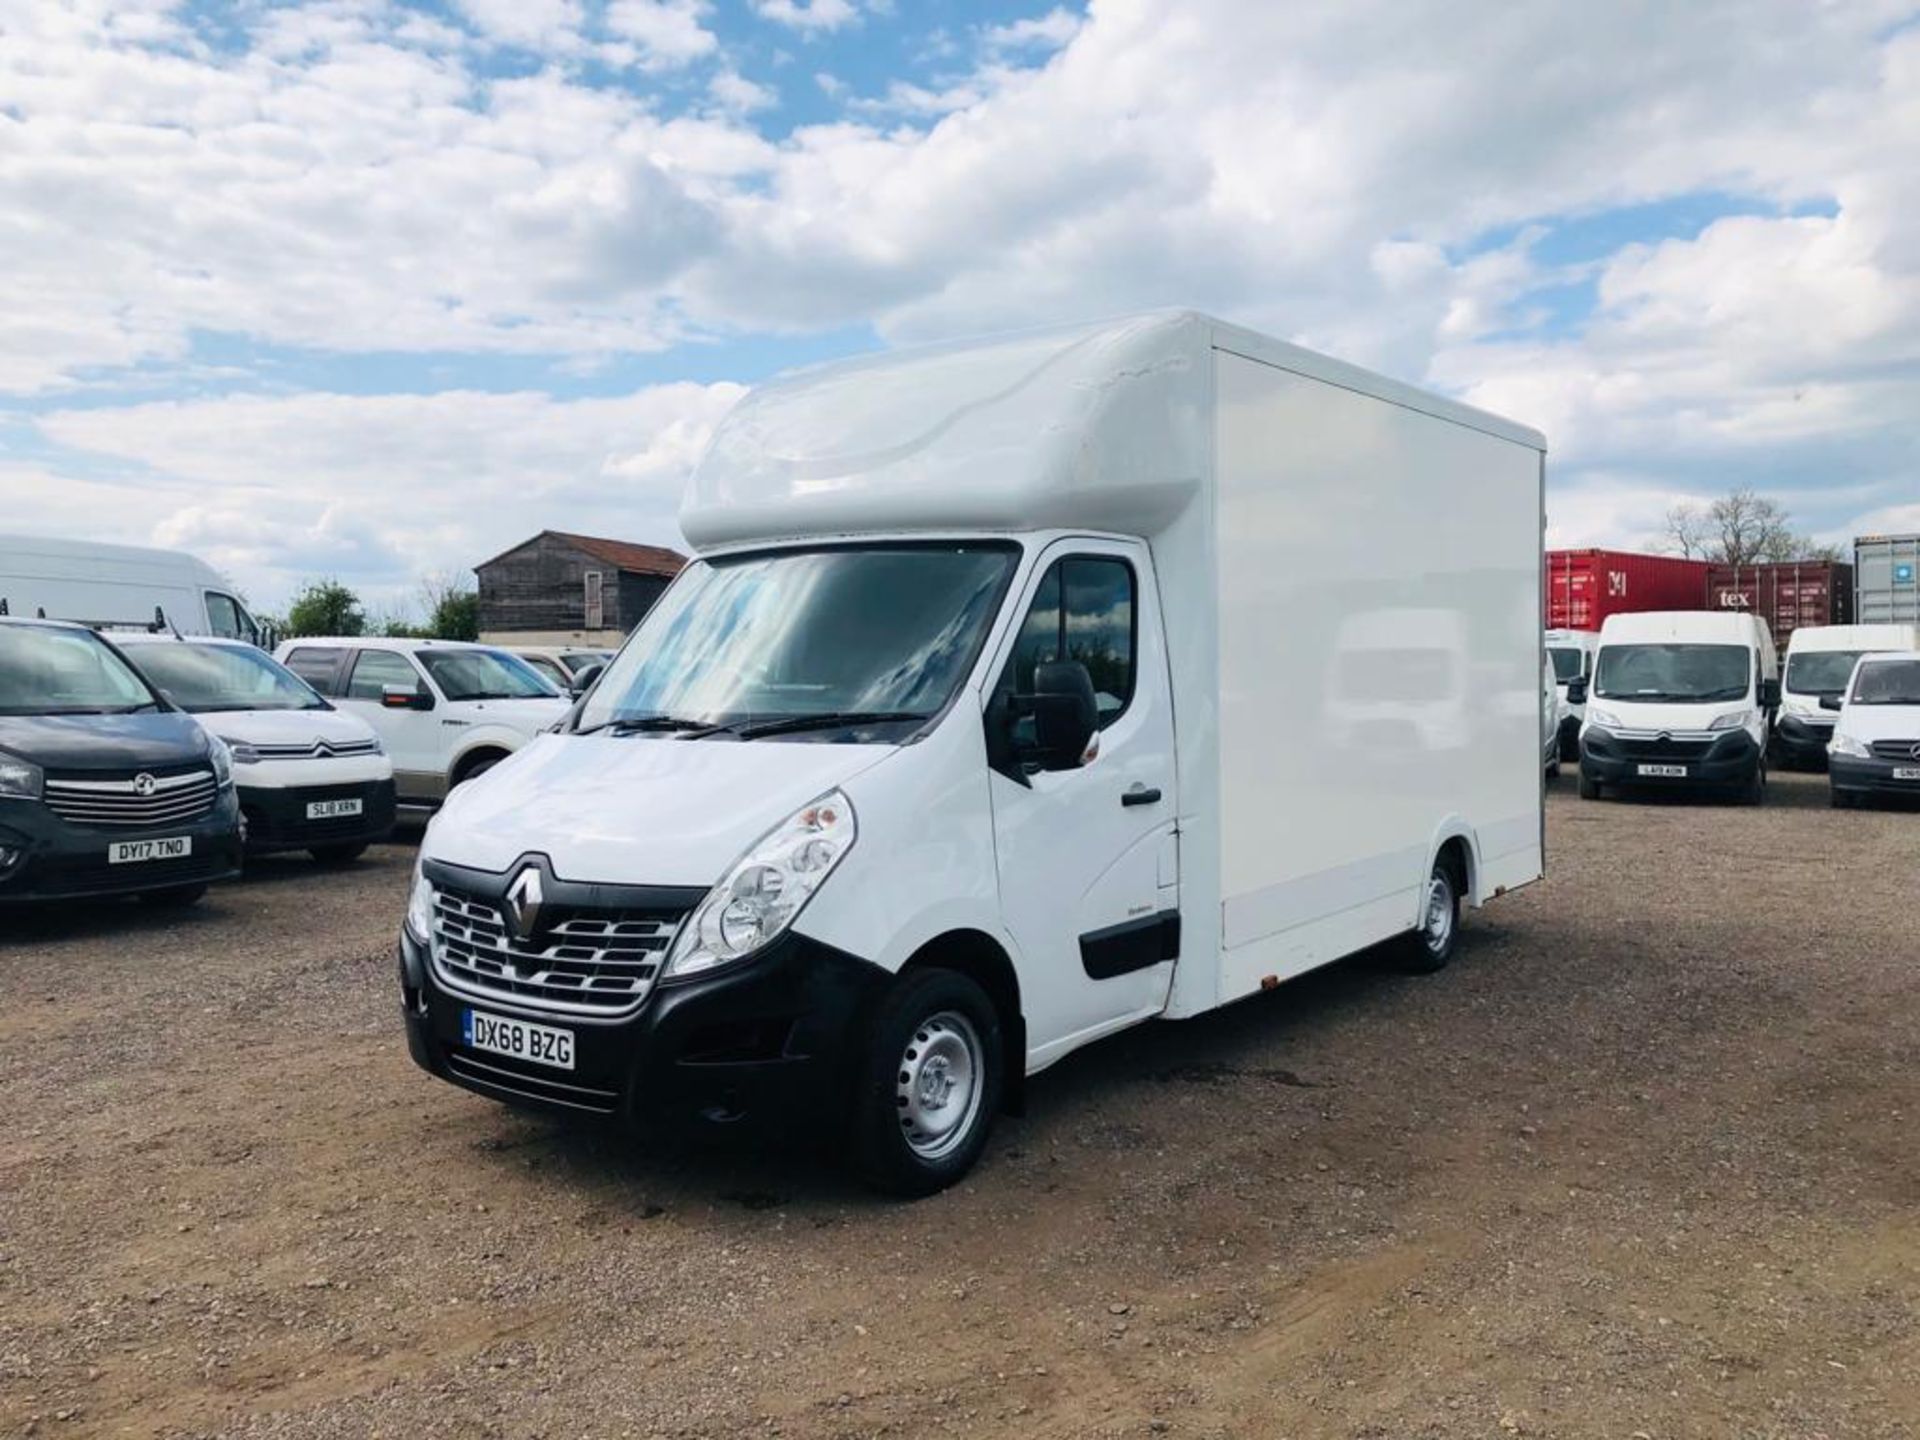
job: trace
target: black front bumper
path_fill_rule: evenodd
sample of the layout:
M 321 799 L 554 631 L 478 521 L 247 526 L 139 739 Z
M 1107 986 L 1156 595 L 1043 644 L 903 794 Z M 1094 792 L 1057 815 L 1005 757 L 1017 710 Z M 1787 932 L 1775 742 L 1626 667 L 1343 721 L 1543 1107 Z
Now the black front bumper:
M 870 1011 L 891 977 L 880 966 L 790 932 L 752 960 L 708 976 L 655 985 L 636 1013 L 613 1020 L 558 1014 L 453 992 L 436 975 L 421 945 L 403 928 L 398 950 L 408 1047 L 416 1063 L 442 1079 L 503 1101 L 562 1113 L 600 1116 L 629 1127 L 697 1131 L 723 1125 L 779 1134 L 816 1133 L 845 1119 Z M 568 1071 L 472 1050 L 464 1043 L 463 1016 L 468 1008 L 571 1030 L 575 1037 L 575 1069 Z
M 235 876 L 241 865 L 240 816 L 232 787 L 220 792 L 211 810 L 196 819 L 143 828 L 84 828 L 66 821 L 42 804 L 24 801 L 0 803 L 0 849 L 15 857 L 0 866 L 0 904 L 118 896 L 200 886 Z M 111 846 L 119 842 L 182 837 L 191 840 L 191 853 L 183 858 L 113 864 L 107 861 Z
M 249 854 L 377 842 L 391 833 L 395 818 L 395 786 L 391 778 L 384 781 L 299 787 L 241 787 L 238 799 L 246 821 L 246 849 Z M 308 820 L 306 807 L 314 801 L 360 800 L 361 815 Z
M 1895 779 L 1895 770 L 1920 770 L 1920 759 L 1894 760 L 1831 755 L 1830 760 L 1830 783 L 1833 790 L 1862 795 L 1897 796 L 1920 798 L 1920 780 Z
M 1795 716 L 1783 715 L 1775 726 L 1774 737 L 1782 762 L 1796 768 L 1825 769 L 1828 758 L 1827 747 L 1833 733 L 1833 726 L 1815 726 Z
M 1763 765 L 1763 751 L 1745 730 L 1732 731 L 1708 743 L 1655 739 L 1630 739 L 1590 728 L 1581 737 L 1581 771 L 1583 778 L 1596 783 L 1664 788 L 1698 788 L 1737 785 L 1750 783 Z M 1684 766 L 1685 775 L 1664 777 L 1643 775 L 1641 765 Z

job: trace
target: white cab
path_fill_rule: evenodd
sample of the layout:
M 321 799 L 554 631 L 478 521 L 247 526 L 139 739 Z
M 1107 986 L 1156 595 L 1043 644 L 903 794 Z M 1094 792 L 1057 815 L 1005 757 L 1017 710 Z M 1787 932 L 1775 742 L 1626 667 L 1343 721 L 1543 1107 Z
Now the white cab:
M 147 627 L 161 617 L 178 634 L 239 639 L 263 646 L 272 642 L 266 630 L 248 611 L 231 582 L 200 560 L 183 552 L 27 535 L 0 535 L 0 599 L 13 616 L 71 620 L 95 626 Z

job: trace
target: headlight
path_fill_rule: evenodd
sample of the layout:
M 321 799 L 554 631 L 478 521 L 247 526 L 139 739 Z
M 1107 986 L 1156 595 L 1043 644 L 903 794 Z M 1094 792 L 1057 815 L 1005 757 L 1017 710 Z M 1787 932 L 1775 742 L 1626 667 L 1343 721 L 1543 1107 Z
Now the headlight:
M 43 771 L 39 765 L 10 755 L 0 754 L 0 798 L 41 800 L 43 788 Z
M 259 763 L 261 758 L 259 752 L 251 745 L 243 743 L 231 743 L 228 747 L 232 763 L 239 765 L 248 765 Z
M 1857 758 L 1869 758 L 1871 752 L 1865 742 L 1851 735 L 1838 731 L 1829 744 L 1830 753 Z
M 383 740 L 376 734 L 371 737 L 372 747 L 370 753 L 377 755 L 384 755 L 387 753 Z
M 669 979 L 693 975 L 745 958 L 782 934 L 855 842 L 857 830 L 854 812 L 845 794 L 835 790 L 808 804 L 753 845 L 718 883 L 680 929 L 664 972 Z
M 434 889 L 430 881 L 425 877 L 423 861 L 417 859 L 405 919 L 406 928 L 413 938 L 424 945 L 430 940 L 434 901 Z
M 226 743 L 220 737 L 209 734 L 209 756 L 218 788 L 226 788 L 232 784 L 232 754 Z
M 1750 710 L 1729 713 L 1718 717 L 1707 727 L 1710 732 L 1721 732 L 1744 728 L 1750 724 L 1755 714 Z
M 1590 704 L 1587 708 L 1585 718 L 1587 723 L 1600 729 L 1611 730 L 1622 728 L 1621 721 L 1612 712 Z

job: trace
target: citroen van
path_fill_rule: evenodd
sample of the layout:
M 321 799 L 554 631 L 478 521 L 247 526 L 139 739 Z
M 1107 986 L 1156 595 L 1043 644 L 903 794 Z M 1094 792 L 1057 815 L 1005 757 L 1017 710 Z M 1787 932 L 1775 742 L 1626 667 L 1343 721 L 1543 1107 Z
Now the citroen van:
M 1611 615 L 1602 626 L 1591 683 L 1577 679 L 1569 685 L 1570 698 L 1587 706 L 1580 734 L 1580 794 L 1598 800 L 1607 786 L 1732 791 L 1746 803 L 1761 804 L 1766 781 L 1766 751 L 1772 716 L 1780 701 L 1777 655 L 1766 622 L 1746 612 L 1647 612 Z
M 1028 1078 L 1098 1038 L 1146 1021 L 1196 1016 L 1377 944 L 1426 972 L 1454 956 L 1464 911 L 1538 879 L 1543 869 L 1540 635 L 1543 440 L 1525 427 L 1199 315 L 1178 313 L 883 355 L 803 371 L 751 393 L 725 418 L 687 487 L 679 522 L 696 553 L 557 733 L 541 734 L 449 797 L 425 835 L 399 941 L 400 997 L 412 1056 L 436 1077 L 515 1105 L 643 1123 L 825 1129 L 876 1185 L 921 1195 L 961 1176 Z M 1403 723 L 1410 678 L 1445 693 L 1444 723 Z M 1380 641 L 1392 617 L 1421 617 L 1401 656 Z
M 1856 662 L 1865 653 L 1920 650 L 1920 624 L 1852 624 L 1797 627 L 1789 639 L 1782 674 L 1782 702 L 1774 729 L 1775 751 L 1784 764 L 1794 768 L 1825 770 L 1837 712 L 1823 703 L 1844 696 Z

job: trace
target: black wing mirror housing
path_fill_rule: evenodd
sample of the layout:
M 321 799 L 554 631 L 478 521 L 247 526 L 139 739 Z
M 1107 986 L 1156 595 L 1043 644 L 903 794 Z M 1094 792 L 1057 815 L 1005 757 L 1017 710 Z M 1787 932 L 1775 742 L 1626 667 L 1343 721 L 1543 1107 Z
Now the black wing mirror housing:
M 604 664 L 595 663 L 584 666 L 574 674 L 569 684 L 568 691 L 572 698 L 579 699 L 590 690 L 605 668 Z
M 1033 695 L 1024 699 L 1034 721 L 1034 745 L 1030 757 L 1046 770 L 1062 770 L 1080 767 L 1098 726 L 1098 710 L 1095 690 L 1087 667 L 1075 661 L 1055 661 L 1036 666 Z
M 1575 677 L 1569 681 L 1567 688 L 1567 703 L 1574 705 L 1583 705 L 1588 701 L 1589 683 L 1585 677 Z
M 1837 712 L 1842 711 L 1844 707 L 1843 697 L 1838 695 L 1822 695 L 1817 702 L 1822 710 Z
M 1781 687 L 1778 678 L 1768 678 L 1762 680 L 1760 688 L 1760 703 L 1763 708 L 1777 708 L 1781 702 Z

